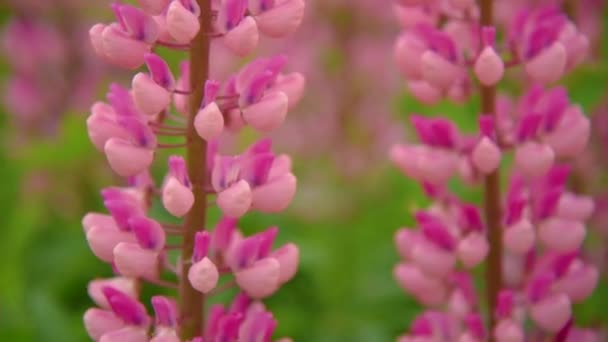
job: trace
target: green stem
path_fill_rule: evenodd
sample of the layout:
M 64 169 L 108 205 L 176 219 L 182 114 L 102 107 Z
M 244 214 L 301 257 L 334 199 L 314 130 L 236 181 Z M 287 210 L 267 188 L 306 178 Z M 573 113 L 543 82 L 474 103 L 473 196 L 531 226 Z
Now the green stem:
M 204 93 L 204 84 L 209 75 L 210 38 L 206 33 L 211 31 L 212 26 L 211 7 L 211 0 L 197 0 L 201 10 L 201 15 L 200 19 L 201 29 L 191 44 L 190 57 L 190 87 L 192 91 L 189 101 L 189 113 L 187 131 L 188 141 L 186 155 L 188 173 L 192 186 L 194 197 L 194 204 L 184 220 L 184 234 L 181 258 L 181 274 L 179 288 L 180 316 L 181 320 L 180 329 L 180 336 L 182 340 L 188 340 L 203 334 L 205 315 L 205 296 L 193 288 L 187 278 L 193 250 L 195 233 L 204 229 L 206 221 L 207 198 L 206 185 L 208 177 L 207 172 L 206 158 L 207 142 L 199 137 L 194 128 L 194 118 L 200 106 Z

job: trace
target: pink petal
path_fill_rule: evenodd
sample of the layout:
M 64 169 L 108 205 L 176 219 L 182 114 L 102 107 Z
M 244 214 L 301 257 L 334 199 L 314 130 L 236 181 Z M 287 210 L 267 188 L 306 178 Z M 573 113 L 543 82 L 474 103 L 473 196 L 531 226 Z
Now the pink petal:
M 139 277 L 147 279 L 157 279 L 159 275 L 159 255 L 157 251 L 144 249 L 136 243 L 121 242 L 113 249 L 114 261 L 114 265 L 123 276 L 134 277 Z
M 111 311 L 97 308 L 89 308 L 84 315 L 84 323 L 87 333 L 93 340 L 98 341 L 104 334 L 121 329 L 125 327 L 125 323 Z
M 235 279 L 240 288 L 253 298 L 263 298 L 268 296 L 275 292 L 279 286 L 280 272 L 280 264 L 276 259 L 269 257 L 256 261 L 251 267 L 235 272 Z
M 202 138 L 208 141 L 217 138 L 222 132 L 224 128 L 224 118 L 222 113 L 219 108 L 215 102 L 211 102 L 210 104 L 199 110 L 195 118 L 194 122 L 194 126 L 196 130 L 198 135 Z
M 278 261 L 280 266 L 279 283 L 283 284 L 287 282 L 292 279 L 295 275 L 297 271 L 299 263 L 300 256 L 298 247 L 292 243 L 288 243 L 277 250 L 272 252 L 270 256 Z
M 252 204 L 253 195 L 249 185 L 245 180 L 241 180 L 219 193 L 216 200 L 219 207 L 226 216 L 237 218 L 241 217 L 248 211 Z
M 287 114 L 288 106 L 288 97 L 284 92 L 268 93 L 257 103 L 247 107 L 243 111 L 243 117 L 246 123 L 247 123 L 260 132 L 269 132 L 274 130 L 282 124 Z
M 197 16 L 184 7 L 180 1 L 173 1 L 169 6 L 166 17 L 167 29 L 169 33 L 175 41 L 181 44 L 188 44 L 196 35 L 200 29 L 200 24 Z
M 178 181 L 175 177 L 170 177 L 166 184 L 163 186 L 162 199 L 163 205 L 168 212 L 177 217 L 181 217 L 189 212 L 194 202 L 194 196 L 191 190 Z
M 541 53 L 534 57 L 525 64 L 525 68 L 526 72 L 534 81 L 542 83 L 551 83 L 560 79 L 566 67 L 567 57 L 566 50 L 561 42 L 556 42 L 555 43 L 541 52 Z
M 504 63 L 492 47 L 485 47 L 475 63 L 474 68 L 475 73 L 481 84 L 488 86 L 492 86 L 498 83 L 502 78 L 504 74 Z
M 188 275 L 188 279 L 193 288 L 203 293 L 207 293 L 214 289 L 217 285 L 219 278 L 219 273 L 217 267 L 209 258 L 205 257 L 192 265 L 189 270 Z
M 88 230 L 86 237 L 89 246 L 96 257 L 103 261 L 110 263 L 113 261 L 113 250 L 115 246 L 121 242 L 136 242 L 134 235 L 131 232 L 123 231 L 113 227 L 98 226 L 94 226 Z
M 129 69 L 135 69 L 144 64 L 144 55 L 150 51 L 151 47 L 147 43 L 129 38 L 123 34 L 112 24 L 106 27 L 102 33 L 103 46 L 103 50 L 107 60 L 115 65 Z
M 236 27 L 225 34 L 223 42 L 230 50 L 239 56 L 245 56 L 252 52 L 257 47 L 259 39 L 259 34 L 256 22 L 251 16 L 246 16 Z
M 113 170 L 122 177 L 134 176 L 141 173 L 150 167 L 153 161 L 154 155 L 154 151 L 144 147 L 138 147 L 123 139 L 117 138 L 110 138 L 103 147 L 108 161 Z
M 257 210 L 266 213 L 274 213 L 279 212 L 287 208 L 295 196 L 297 181 L 296 177 L 291 173 L 287 173 L 282 176 L 267 183 L 257 187 L 253 191 L 253 198 L 252 207 Z

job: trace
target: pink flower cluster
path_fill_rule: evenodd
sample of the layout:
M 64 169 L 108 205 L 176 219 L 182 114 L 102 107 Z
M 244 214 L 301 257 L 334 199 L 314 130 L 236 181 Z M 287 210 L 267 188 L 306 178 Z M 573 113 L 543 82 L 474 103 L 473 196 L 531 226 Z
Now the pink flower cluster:
M 205 296 L 213 296 L 233 287 L 240 291 L 231 304 L 198 308 L 208 312 L 202 328 L 191 341 L 270 341 L 277 322 L 260 300 L 273 294 L 296 274 L 299 261 L 299 248 L 291 243 L 272 249 L 279 227 L 272 227 L 247 237 L 238 230 L 238 219 L 252 210 L 273 214 L 287 208 L 295 194 L 297 181 L 291 170 L 291 157 L 273 153 L 271 139 L 262 138 L 238 155 L 220 154 L 220 138 L 240 131 L 248 126 L 264 135 L 281 126 L 290 108 L 296 106 L 302 96 L 305 80 L 300 73 L 282 73 L 288 58 L 281 55 L 253 60 L 222 81 L 207 78 L 201 85 L 191 85 L 191 70 L 194 66 L 185 61 L 180 64 L 180 74 L 175 77 L 164 59 L 154 52 L 158 46 L 189 51 L 201 34 L 220 41 L 236 55 L 247 56 L 256 46 L 260 34 L 272 37 L 282 37 L 294 31 L 301 24 L 304 8 L 304 0 L 230 0 L 212 1 L 213 32 L 201 32 L 201 1 L 185 0 L 139 0 L 140 7 L 117 3 L 112 5 L 117 21 L 110 24 L 96 24 L 89 32 L 95 51 L 109 62 L 132 70 L 146 64 L 147 72 L 139 72 L 133 77 L 130 90 L 118 84 L 111 84 L 106 101 L 94 103 L 87 124 L 89 137 L 97 149 L 104 153 L 112 170 L 129 181 L 127 186 L 106 188 L 102 192 L 103 202 L 109 214 L 89 213 L 82 220 L 89 247 L 99 259 L 112 265 L 117 275 L 113 278 L 93 280 L 89 286 L 89 294 L 98 306 L 85 312 L 85 325 L 91 338 L 100 342 L 181 341 L 180 325 L 183 318 L 176 303 L 189 299 L 154 296 L 151 301 L 156 319 L 151 319 L 140 299 L 140 283 L 144 281 L 161 286 L 174 287 L 187 285 Z M 151 204 L 158 198 L 168 213 L 177 218 L 205 214 L 192 211 L 200 194 L 213 196 L 222 216 L 216 224 L 197 228 L 192 240 L 186 244 L 186 225 L 164 223 L 151 217 Z M 158 187 L 150 172 L 160 149 L 189 147 L 195 137 L 206 143 L 204 168 L 191 170 L 191 161 L 179 155 L 169 155 L 166 175 Z M 203 88 L 203 98 L 197 110 L 191 108 L 192 87 Z M 174 263 L 171 250 L 186 248 L 193 258 Z M 184 144 L 164 143 L 161 139 L 186 139 Z M 203 183 L 192 183 L 193 174 L 204 174 Z M 181 240 L 177 247 L 168 242 L 169 237 Z M 179 284 L 173 284 L 170 277 L 177 278 Z
M 99 23 L 90 29 L 91 40 L 97 53 L 111 63 L 130 69 L 138 68 L 145 63 L 145 55 L 150 52 L 155 45 L 182 48 L 192 40 L 200 30 L 200 23 L 198 19 L 202 11 L 196 0 L 182 0 L 178 1 L 164 0 L 155 1 L 139 0 L 140 8 L 130 5 L 114 4 L 112 7 L 118 20 L 108 25 Z M 304 0 L 294 0 L 276 1 L 268 0 L 242 1 L 238 0 L 228 1 L 213 0 L 215 15 L 214 30 L 211 34 L 216 34 L 231 51 L 240 56 L 249 55 L 257 46 L 260 34 L 274 38 L 283 37 L 295 31 L 302 21 L 305 5 Z
M 94 91 L 94 87 L 104 69 L 92 58 L 92 49 L 82 47 L 82 42 L 86 40 L 86 35 L 81 34 L 81 27 L 87 24 L 89 19 L 84 16 L 79 9 L 63 3 L 51 12 L 34 3 L 13 1 L 10 5 L 19 15 L 10 19 L 0 32 L 0 44 L 2 48 L 2 54 L 11 68 L 11 74 L 3 86 L 2 102 L 21 132 L 34 135 L 39 134 L 53 134 L 63 114 L 74 107 L 90 102 Z M 70 17 L 69 21 L 61 22 L 64 17 Z M 54 92 L 49 92 L 48 88 L 53 88 Z
M 446 96 L 455 101 L 466 99 L 475 89 L 472 74 L 483 88 L 484 112 L 479 118 L 479 133 L 463 134 L 448 118 L 412 116 L 411 120 L 421 143 L 397 144 L 390 150 L 390 158 L 407 176 L 420 182 L 431 201 L 429 208 L 415 212 L 416 227 L 399 229 L 394 238 L 402 261 L 394 268 L 394 275 L 401 287 L 428 308 L 412 322 L 410 332 L 398 338 L 400 342 L 443 341 L 487 341 L 512 342 L 550 338 L 557 341 L 600 341 L 595 332 L 574 327 L 572 305 L 588 298 L 596 287 L 599 277 L 597 268 L 590 262 L 582 247 L 587 232 L 586 223 L 593 214 L 595 205 L 591 197 L 567 191 L 567 182 L 571 168 L 567 163 L 584 151 L 590 136 L 590 122 L 579 106 L 571 103 L 564 87 L 544 88 L 583 60 L 589 44 L 587 39 L 557 6 L 547 5 L 533 9 L 521 8 L 512 19 L 505 38 L 507 48 L 501 48 L 495 41 L 495 27 L 480 26 L 480 9 L 474 1 L 431 1 L 401 0 L 396 6 L 396 12 L 405 30 L 398 39 L 395 48 L 396 61 L 407 80 L 407 87 L 414 96 L 423 102 L 432 103 Z M 492 250 L 498 248 L 502 269 L 494 270 L 502 280 L 495 298 L 488 298 L 492 317 L 484 317 L 479 296 L 473 281 L 472 270 L 487 261 Z M 516 102 L 505 96 L 495 97 L 495 85 L 505 77 L 507 67 L 523 69 L 526 78 L 534 84 Z M 470 185 L 486 184 L 485 216 L 478 206 L 461 200 L 449 190 L 448 184 L 455 175 Z M 508 191 L 495 204 L 499 210 L 488 216 L 489 192 L 500 191 L 498 171 L 509 174 Z M 495 223 L 500 230 L 498 242 L 489 236 L 490 223 Z M 508 52 L 514 60 L 505 62 L 501 56 Z M 488 182 L 495 182 L 497 189 L 488 189 Z M 513 153 L 512 162 L 504 157 Z
M 394 52 L 397 64 L 407 81 L 408 90 L 419 100 L 426 103 L 434 103 L 446 97 L 453 101 L 460 102 L 467 100 L 473 89 L 473 81 L 468 72 L 468 67 L 473 66 L 474 74 L 480 83 L 487 86 L 496 85 L 503 77 L 505 68 L 518 65 L 523 66 L 526 76 L 530 81 L 543 84 L 555 82 L 567 71 L 579 64 L 586 56 L 589 45 L 587 37 L 579 32 L 574 23 L 554 4 L 532 9 L 523 8 L 514 14 L 505 27 L 507 37 L 503 50 L 494 43 L 494 28 L 482 28 L 478 22 L 479 10 L 474 1 L 447 0 L 425 1 L 400 1 L 396 7 L 396 13 L 404 30 L 395 45 Z M 505 61 L 498 55 L 497 50 L 511 55 L 511 60 Z

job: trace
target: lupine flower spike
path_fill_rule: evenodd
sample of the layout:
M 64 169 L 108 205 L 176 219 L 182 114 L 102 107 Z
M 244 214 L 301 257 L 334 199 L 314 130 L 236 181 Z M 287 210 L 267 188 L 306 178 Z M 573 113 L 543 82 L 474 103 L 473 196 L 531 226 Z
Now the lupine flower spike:
M 88 133 L 95 147 L 105 154 L 112 169 L 127 180 L 124 186 L 102 190 L 103 203 L 110 214 L 88 213 L 82 221 L 88 243 L 96 257 L 113 266 L 116 277 L 91 281 L 88 293 L 97 306 L 85 312 L 84 321 L 90 338 L 100 342 L 271 341 L 278 323 L 262 302 L 295 276 L 299 260 L 299 247 L 291 243 L 273 248 L 279 228 L 273 227 L 248 237 L 239 231 L 239 218 L 251 211 L 274 213 L 287 209 L 295 194 L 297 180 L 291 171 L 291 157 L 273 153 L 271 139 L 261 138 L 239 155 L 220 155 L 219 142 L 248 126 L 263 134 L 277 130 L 286 118 L 288 110 L 296 106 L 303 90 L 289 81 L 292 74 L 282 75 L 288 61 L 285 55 L 257 58 L 226 78 L 211 79 L 207 69 L 211 40 L 217 40 L 238 56 L 248 56 L 264 36 L 283 37 L 295 31 L 302 21 L 305 1 L 185 0 L 138 0 L 139 6 L 119 3 L 111 5 L 117 21 L 93 26 L 89 32 L 93 48 L 107 62 L 129 69 L 136 69 L 146 64 L 146 70 L 133 75 L 130 89 L 112 83 L 105 102 L 94 103 L 87 121 Z M 151 302 L 156 318 L 149 317 L 139 293 L 142 281 L 180 290 L 177 298 L 153 295 Z M 155 52 L 159 46 L 189 52 L 191 60 L 180 63 L 180 73 L 174 76 L 167 62 Z M 235 287 L 241 290 L 231 303 L 213 305 L 203 316 L 203 298 Z M 151 207 L 157 198 L 169 214 L 184 221 L 179 224 L 164 223 L 154 218 Z M 165 177 L 158 183 L 151 175 L 150 168 L 157 163 L 168 166 Z M 215 203 L 223 215 L 215 225 L 207 221 L 205 213 Z M 178 149 L 166 162 L 159 161 L 158 149 Z M 182 139 L 183 143 L 165 142 L 168 137 Z M 214 202 L 206 202 L 209 195 L 217 195 Z M 178 283 L 167 280 L 172 272 Z M 179 252 L 177 264 L 171 255 Z M 179 148 L 185 148 L 186 154 L 179 154 Z
M 445 97 L 457 101 L 474 93 L 476 81 L 482 102 L 479 120 L 479 133 L 464 134 L 447 118 L 410 116 L 420 142 L 395 145 L 389 152 L 390 159 L 409 177 L 421 183 L 432 204 L 413 213 L 416 226 L 399 229 L 394 238 L 401 260 L 393 271 L 400 286 L 427 308 L 415 319 L 410 328 L 398 341 L 476 341 L 521 342 L 529 340 L 574 341 L 584 331 L 575 327 L 572 305 L 589 297 L 598 283 L 598 271 L 581 249 L 587 232 L 585 223 L 593 212 L 594 203 L 589 197 L 569 192 L 567 184 L 572 158 L 583 152 L 590 135 L 590 124 L 580 107 L 569 100 L 566 88 L 549 86 L 585 59 L 589 40 L 554 2 L 530 8 L 511 4 L 516 13 L 502 25 L 495 25 L 492 7 L 508 3 L 497 0 L 467 1 L 453 0 L 420 1 L 402 0 L 396 2 L 397 15 L 404 29 L 393 48 L 396 62 L 407 82 L 410 93 L 422 102 L 434 103 Z M 484 190 L 483 205 L 462 201 L 449 190 L 448 183 L 456 176 L 469 185 L 481 184 Z M 527 91 L 518 97 L 498 95 L 496 87 L 504 78 L 510 78 L 510 68 L 519 68 L 524 73 Z M 479 298 L 471 270 L 485 263 L 487 295 Z M 508 179 L 506 191 L 502 192 L 499 173 Z M 488 316 L 482 315 L 480 299 L 487 302 Z M 508 154 L 513 155 L 512 162 L 502 162 Z

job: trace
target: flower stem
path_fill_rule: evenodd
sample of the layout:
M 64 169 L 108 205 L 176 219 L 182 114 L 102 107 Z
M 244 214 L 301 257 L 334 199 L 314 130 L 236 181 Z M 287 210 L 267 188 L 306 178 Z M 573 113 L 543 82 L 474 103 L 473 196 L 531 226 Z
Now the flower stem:
M 179 288 L 180 314 L 181 321 L 180 328 L 180 336 L 182 340 L 189 340 L 196 336 L 202 335 L 204 327 L 205 296 L 193 288 L 187 278 L 194 245 L 194 240 L 196 232 L 203 229 L 206 225 L 207 194 L 205 190 L 208 176 L 207 172 L 206 157 L 207 143 L 196 132 L 194 126 L 194 119 L 203 98 L 203 86 L 209 75 L 210 37 L 206 34 L 212 27 L 211 0 L 196 0 L 201 9 L 200 21 L 201 25 L 200 31 L 191 43 L 190 56 L 190 87 L 192 91 L 189 100 L 189 113 L 187 131 L 188 141 L 186 155 L 188 173 L 194 196 L 194 204 L 184 220 L 184 236 L 181 257 L 181 272 Z
M 492 337 L 492 329 L 494 326 L 494 315 L 497 299 L 502 283 L 502 234 L 501 219 L 500 178 L 498 169 L 486 177 L 484 183 L 484 212 L 488 233 L 488 238 L 490 246 L 489 254 L 487 260 L 485 275 L 488 310 L 489 333 Z M 484 115 L 495 115 L 496 99 L 496 90 L 495 86 L 488 87 L 481 85 L 481 110 Z M 480 0 L 481 16 L 480 20 L 482 26 L 493 26 L 493 0 Z

